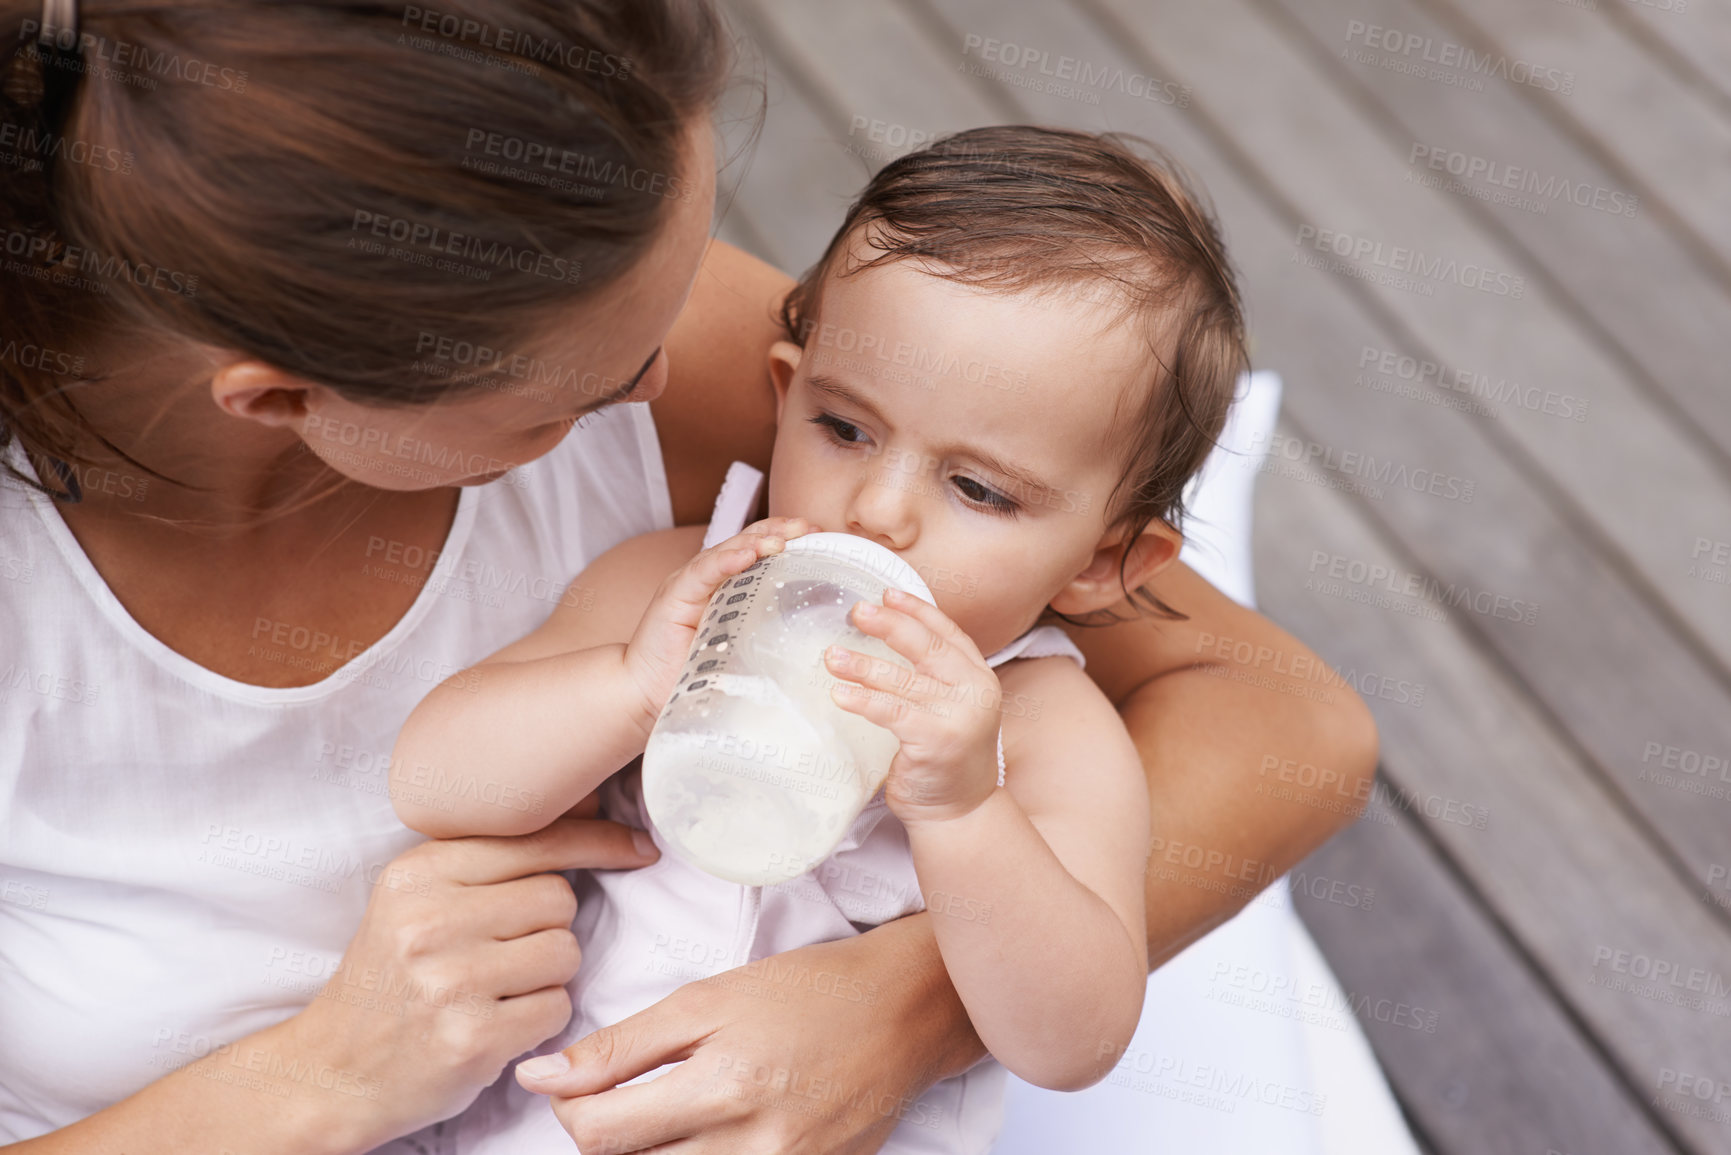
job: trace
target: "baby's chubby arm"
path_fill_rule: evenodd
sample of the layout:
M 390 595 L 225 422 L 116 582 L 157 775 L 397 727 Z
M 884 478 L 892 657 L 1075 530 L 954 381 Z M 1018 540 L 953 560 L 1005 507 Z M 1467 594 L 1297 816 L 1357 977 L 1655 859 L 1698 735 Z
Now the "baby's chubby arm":
M 1147 789 L 1136 749 L 1114 707 L 1072 659 L 1056 657 L 1016 661 L 994 672 L 965 633 L 933 606 L 893 591 L 876 611 L 854 610 L 854 622 L 913 663 L 915 674 L 858 656 L 826 658 L 831 672 L 866 689 L 836 690 L 839 704 L 895 731 L 902 743 L 886 784 L 886 801 L 906 827 L 943 960 L 983 1044 L 1007 1068 L 1029 1082 L 1055 1089 L 1078 1090 L 1106 1076 L 1128 1044 L 1139 1018 L 1147 974 L 1143 877 L 1150 847 Z M 1002 721 L 1007 785 L 997 788 L 996 738 Z
M 632 539 L 600 556 L 574 580 L 587 596 L 563 599 L 548 621 L 531 634 L 440 684 L 415 708 L 400 733 L 391 759 L 393 804 L 405 825 L 435 838 L 526 834 L 548 825 L 643 750 L 650 728 L 672 691 L 709 598 L 721 583 L 815 527 L 799 518 L 773 518 L 748 526 L 741 534 L 699 553 L 703 527 L 681 527 Z

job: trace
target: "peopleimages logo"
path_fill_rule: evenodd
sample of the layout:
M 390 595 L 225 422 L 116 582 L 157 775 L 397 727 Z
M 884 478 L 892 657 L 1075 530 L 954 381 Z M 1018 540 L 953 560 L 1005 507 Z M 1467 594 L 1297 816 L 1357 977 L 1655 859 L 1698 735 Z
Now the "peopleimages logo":
M 1358 44 L 1406 60 L 1411 60 L 1478 77 L 1497 78 L 1565 95 L 1573 94 L 1576 78 L 1573 72 L 1538 65 L 1523 59 L 1512 59 L 1501 53 L 1479 53 L 1462 44 L 1352 19 L 1345 30 L 1348 45 Z
M 1502 406 L 1514 407 L 1578 422 L 1585 421 L 1589 410 L 1589 399 L 1537 387 L 1477 370 L 1458 367 L 1366 344 L 1361 347 L 1358 364 L 1361 371 L 1368 368 L 1383 376 L 1419 386 L 1425 385 Z M 1485 409 L 1486 414 L 1495 415 L 1496 409 Z
M 0 163 L 12 163 L 31 171 L 46 162 L 60 160 L 87 167 L 129 175 L 134 171 L 134 156 L 131 152 L 64 136 L 45 129 L 11 122 L 0 122 L 0 148 L 16 152 L 0 153 Z
M 965 59 L 959 70 L 978 76 L 987 76 L 1034 90 L 1072 98 L 1084 98 L 1087 103 L 1098 104 L 1100 91 L 1115 91 L 1131 97 L 1188 109 L 1191 97 L 1190 87 L 1109 65 L 1101 65 L 1065 55 L 1053 56 L 1050 51 L 971 33 L 964 36 L 963 57 L 976 56 L 985 64 L 970 68 Z M 1017 72 L 1009 73 L 987 67 L 994 62 Z
M 1459 151 L 1415 142 L 1410 151 L 1408 181 L 1416 179 L 1412 170 L 1421 166 L 1462 180 L 1529 195 L 1538 202 L 1537 209 L 1542 212 L 1550 202 L 1562 200 L 1580 207 L 1628 217 L 1635 217 L 1639 203 L 1638 195 L 1553 175 L 1542 176 L 1537 170 Z M 1455 191 L 1448 183 L 1429 185 Z M 1419 174 L 1421 184 L 1427 174 Z
M 1294 243 L 1297 248 L 1308 247 L 1360 265 L 1366 263 L 1379 269 L 1519 300 L 1524 298 L 1526 285 L 1522 276 L 1497 271 L 1473 262 L 1462 263 L 1454 258 L 1439 256 L 1403 246 L 1387 246 L 1381 241 L 1306 224 L 1298 228 Z

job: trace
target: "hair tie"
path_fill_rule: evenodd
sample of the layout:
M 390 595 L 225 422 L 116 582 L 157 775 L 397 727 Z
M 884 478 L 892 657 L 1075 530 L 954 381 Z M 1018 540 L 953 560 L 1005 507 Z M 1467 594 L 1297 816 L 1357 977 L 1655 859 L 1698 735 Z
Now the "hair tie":
M 78 34 L 78 0 L 43 0 L 42 14 L 37 42 L 66 50 L 76 46 Z M 70 36 L 70 45 L 63 43 L 66 35 Z

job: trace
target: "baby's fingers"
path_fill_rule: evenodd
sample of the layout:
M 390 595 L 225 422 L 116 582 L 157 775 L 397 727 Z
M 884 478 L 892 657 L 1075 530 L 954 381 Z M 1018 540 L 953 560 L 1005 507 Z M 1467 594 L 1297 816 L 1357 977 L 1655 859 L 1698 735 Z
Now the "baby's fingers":
M 955 647 L 961 652 L 983 664 L 984 658 L 971 637 L 937 606 L 916 596 L 892 587 L 885 590 L 884 607 L 905 614 L 927 628 L 932 635 Z
M 764 557 L 780 552 L 788 539 L 812 531 L 811 523 L 798 518 L 771 518 L 757 523 L 726 541 L 701 552 L 673 575 L 665 592 L 666 596 L 677 602 L 698 607 L 705 605 L 720 585 Z
M 936 680 L 903 664 L 863 654 L 838 645 L 827 647 L 824 656 L 825 667 L 835 676 L 857 684 L 869 690 L 911 696 L 931 695 L 939 688 Z
M 809 520 L 801 517 L 787 517 L 783 516 L 766 518 L 745 526 L 735 538 L 720 544 L 725 545 L 742 538 L 766 534 L 781 537 L 784 541 L 811 533 L 821 532 L 821 527 Z
M 880 639 L 922 673 L 942 681 L 955 682 L 968 677 L 970 672 L 985 668 L 985 662 L 970 639 L 935 607 L 912 596 L 896 597 L 897 591 L 886 591 L 886 601 L 894 598 L 897 604 L 880 606 L 862 601 L 853 607 L 851 621 L 861 632 Z M 914 610 L 916 606 L 928 611 L 930 615 Z
M 847 681 L 838 681 L 831 688 L 832 701 L 845 710 L 858 715 L 894 733 L 906 743 L 912 735 L 902 729 L 925 709 L 893 690 L 873 689 Z

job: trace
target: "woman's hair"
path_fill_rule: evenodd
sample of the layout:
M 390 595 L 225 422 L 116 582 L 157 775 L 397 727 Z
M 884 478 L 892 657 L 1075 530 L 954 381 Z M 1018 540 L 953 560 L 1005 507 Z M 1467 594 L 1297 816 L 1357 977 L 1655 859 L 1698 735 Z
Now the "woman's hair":
M 1006 292 L 1108 283 L 1146 332 L 1150 351 L 1147 381 L 1124 396 L 1136 404 L 1121 426 L 1129 443 L 1128 467 L 1106 503 L 1109 525 L 1127 527 L 1130 541 L 1156 519 L 1182 530 L 1185 489 L 1218 440 L 1247 360 L 1240 294 L 1211 210 L 1171 159 L 1139 137 L 1022 126 L 997 126 L 952 134 L 881 168 L 854 203 L 824 254 L 787 297 L 780 320 L 792 340 L 803 345 L 818 319 L 825 281 L 889 262 L 916 261 L 931 275 Z M 1137 595 L 1158 614 L 1183 618 L 1146 589 L 1126 590 L 1133 606 Z M 861 248 L 877 252 L 868 260 L 848 257 Z
M 367 404 L 413 404 L 477 384 L 423 353 L 430 347 L 512 351 L 536 336 L 556 312 L 608 287 L 652 244 L 675 198 L 696 194 L 696 174 L 684 172 L 686 127 L 719 97 L 731 65 L 731 43 L 710 0 L 169 0 L 84 0 L 76 31 L 49 28 L 41 44 L 34 0 L 0 0 L 0 451 L 16 438 L 34 458 L 73 463 L 95 436 L 68 397 L 85 374 L 82 352 L 99 334 L 167 335 L 243 354 Z

